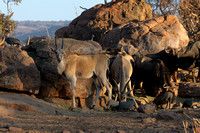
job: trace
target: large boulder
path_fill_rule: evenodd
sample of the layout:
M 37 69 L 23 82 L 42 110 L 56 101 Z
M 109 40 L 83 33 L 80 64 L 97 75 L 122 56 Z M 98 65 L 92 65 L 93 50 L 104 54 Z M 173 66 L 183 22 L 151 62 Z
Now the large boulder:
M 177 94 L 181 97 L 200 97 L 200 83 L 199 82 L 193 83 L 195 82 L 188 82 L 184 83 L 179 83 L 179 94 Z
M 188 45 L 189 39 L 187 33 L 182 24 L 181 24 L 176 16 L 175 16 L 170 15 L 165 18 L 161 16 L 156 18 L 144 21 L 136 22 L 131 22 L 126 24 L 120 25 L 121 26 L 115 28 L 103 37 L 102 42 L 101 44 L 103 49 L 114 48 L 120 48 L 128 45 L 132 45 L 134 47 L 131 49 L 137 49 L 142 55 L 160 52 L 160 51 L 169 46 L 173 48 L 178 48 L 183 47 Z
M 51 51 L 50 49 L 55 47 L 54 40 L 55 39 L 43 39 L 41 40 L 35 41 L 35 42 L 29 45 L 26 49 L 30 55 L 32 55 L 38 68 L 41 73 L 42 84 L 41 86 L 40 93 L 39 93 L 41 97 L 60 97 L 71 98 L 71 91 L 69 83 L 65 78 L 57 73 L 57 67 L 56 54 Z M 102 50 L 101 46 L 97 43 L 93 41 L 82 41 L 68 38 L 64 38 L 64 49 L 67 49 L 68 54 L 69 53 L 82 54 L 91 54 L 100 53 L 103 51 Z M 93 84 L 93 79 L 79 79 L 77 80 L 76 93 L 76 97 L 81 98 L 86 98 L 90 96 L 94 93 L 95 88 Z M 58 48 L 61 48 L 61 39 L 57 39 L 58 44 Z
M 135 20 L 142 20 L 151 19 L 152 15 L 152 10 L 150 5 L 145 2 L 145 0 L 118 0 L 105 4 L 106 5 L 100 4 L 95 6 L 85 11 L 78 17 L 72 21 L 69 25 L 67 29 L 67 36 L 64 36 L 65 32 L 63 31 L 63 36 L 73 38 L 80 40 L 90 40 L 93 36 L 94 34 L 94 40 L 98 42 L 99 42 L 104 35 L 111 30 L 121 24 L 122 24 Z M 59 32 L 56 32 L 56 36 L 60 36 L 58 33 L 62 30 L 59 30 Z M 66 30 L 65 27 L 63 30 Z
M 35 64 L 33 59 L 28 55 L 26 51 L 23 51 L 18 48 L 13 46 L 8 46 L 10 47 L 1 48 L 0 51 L 0 86 L 1 88 L 21 91 L 27 91 L 36 94 L 39 92 L 39 89 L 41 85 L 41 82 L 40 73 L 37 68 Z

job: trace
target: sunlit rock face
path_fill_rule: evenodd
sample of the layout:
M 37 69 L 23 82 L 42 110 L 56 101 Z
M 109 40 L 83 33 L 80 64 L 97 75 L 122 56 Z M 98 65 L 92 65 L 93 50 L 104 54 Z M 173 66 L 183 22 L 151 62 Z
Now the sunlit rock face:
M 18 48 L 14 46 L 7 46 L 9 47 L 1 48 L 0 51 L 0 88 L 5 89 L 21 91 L 25 91 L 36 94 L 39 92 L 39 89 L 41 85 L 41 80 L 40 73 L 35 64 L 33 59 L 28 55 L 26 51 L 23 51 Z
M 114 48 L 118 48 L 130 46 L 138 51 L 143 55 L 160 52 L 162 50 L 168 47 L 174 48 L 178 48 L 183 47 L 188 45 L 189 39 L 187 33 L 182 24 L 181 24 L 176 16 L 175 16 L 170 15 L 165 18 L 161 16 L 156 18 L 144 21 L 136 22 L 132 22 L 125 24 L 119 26 L 115 28 L 103 37 L 102 42 L 101 44 L 103 49 Z
M 56 32 L 56 36 L 62 37 L 61 36 L 67 37 L 74 38 L 80 40 L 90 40 L 91 38 L 100 43 L 103 36 L 114 28 L 122 24 L 137 20 L 138 21 L 150 19 L 152 18 L 152 10 L 150 5 L 145 2 L 145 0 L 117 0 L 106 4 L 100 4 L 93 7 L 85 11 L 79 16 L 71 22 L 67 28 L 62 28 L 62 30 L 66 30 L 66 32 L 59 30 L 59 32 Z M 63 33 L 63 35 L 60 35 L 60 33 Z

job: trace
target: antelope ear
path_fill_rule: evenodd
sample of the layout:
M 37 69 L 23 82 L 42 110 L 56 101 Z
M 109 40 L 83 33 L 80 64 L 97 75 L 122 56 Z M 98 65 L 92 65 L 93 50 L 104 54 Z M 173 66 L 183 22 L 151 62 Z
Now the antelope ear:
M 2 38 L 2 41 L 0 43 L 1 46 L 5 41 L 5 36 L 3 40 Z
M 55 53 L 56 53 L 56 49 L 51 46 L 48 46 L 51 51 Z

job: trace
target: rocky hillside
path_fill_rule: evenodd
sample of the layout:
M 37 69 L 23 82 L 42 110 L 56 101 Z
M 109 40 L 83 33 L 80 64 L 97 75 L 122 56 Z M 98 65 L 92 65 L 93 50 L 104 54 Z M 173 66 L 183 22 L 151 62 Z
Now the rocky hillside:
M 27 39 L 29 35 L 30 37 L 37 36 L 45 36 L 47 34 L 46 29 L 48 29 L 49 34 L 51 37 L 54 36 L 55 31 L 60 28 L 64 26 L 66 26 L 71 22 L 69 21 L 18 21 L 17 24 L 17 28 L 15 30 L 14 37 L 18 38 L 19 39 L 21 40 L 19 41 L 23 41 Z

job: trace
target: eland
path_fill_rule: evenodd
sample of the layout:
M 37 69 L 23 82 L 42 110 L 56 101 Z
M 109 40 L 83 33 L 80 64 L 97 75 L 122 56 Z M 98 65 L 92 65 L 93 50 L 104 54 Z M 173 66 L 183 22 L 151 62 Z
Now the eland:
M 94 83 L 96 87 L 97 91 L 96 96 L 91 107 L 93 109 L 100 95 L 102 89 L 102 85 L 105 86 L 108 92 L 108 97 L 110 101 L 112 98 L 112 87 L 108 80 L 106 76 L 107 71 L 109 67 L 109 59 L 106 55 L 102 54 L 87 55 L 83 55 L 71 54 L 67 53 L 67 49 L 64 50 L 64 40 L 62 37 L 62 42 L 61 49 L 58 49 L 57 40 L 57 38 L 55 38 L 55 48 L 50 48 L 56 53 L 57 65 L 57 70 L 58 74 L 63 75 L 69 82 L 71 87 L 72 99 L 72 103 L 71 107 L 72 111 L 74 111 L 76 106 L 75 103 L 75 91 L 77 79 L 79 78 L 83 79 L 94 78 Z
M 132 63 L 134 63 L 133 57 L 129 55 L 124 53 L 118 53 L 118 54 L 114 60 L 111 66 L 111 72 L 112 78 L 114 81 L 116 89 L 118 93 L 120 103 L 121 102 L 126 101 L 126 97 L 125 92 L 127 92 L 126 88 L 128 87 L 129 90 L 131 90 L 131 82 L 129 82 L 131 76 L 133 72 Z M 131 93 L 132 95 L 130 96 L 133 96 L 133 92 Z

